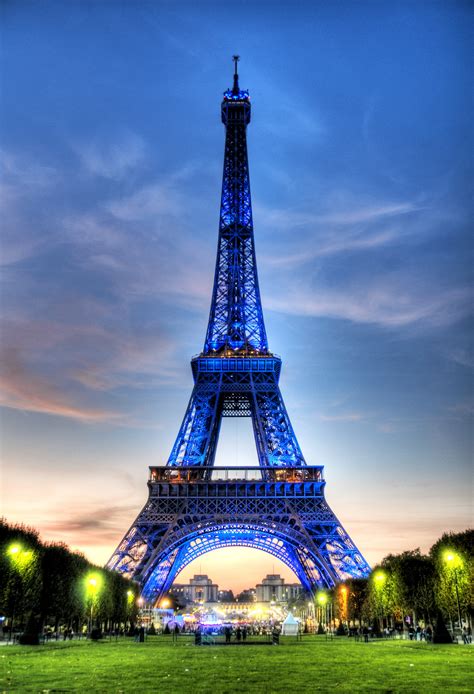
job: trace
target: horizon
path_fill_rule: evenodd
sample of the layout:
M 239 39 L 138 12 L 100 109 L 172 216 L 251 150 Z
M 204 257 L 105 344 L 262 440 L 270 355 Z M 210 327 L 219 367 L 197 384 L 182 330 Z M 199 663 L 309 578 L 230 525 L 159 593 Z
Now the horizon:
M 328 503 L 371 566 L 388 554 L 419 548 L 425 553 L 444 532 L 465 530 L 472 522 L 472 291 L 469 186 L 468 32 L 467 5 L 382 8 L 366 3 L 356 12 L 349 4 L 334 8 L 303 2 L 300 16 L 234 3 L 251 18 L 244 28 L 231 24 L 232 12 L 205 2 L 199 12 L 187 5 L 123 6 L 115 13 L 100 4 L 46 2 L 40 7 L 3 5 L 1 179 L 4 232 L 2 243 L 2 516 L 37 528 L 43 541 L 63 541 L 100 565 L 106 562 L 146 501 L 148 466 L 165 462 L 178 432 L 193 385 L 189 362 L 204 342 L 214 271 L 224 137 L 219 111 L 222 94 L 232 83 L 232 55 L 238 51 L 241 88 L 250 89 L 253 116 L 247 132 L 257 261 L 264 316 L 271 350 L 283 356 L 281 391 L 307 463 L 324 465 Z M 296 578 L 279 560 L 258 550 L 226 548 L 198 557 L 175 579 L 182 584 L 200 567 L 222 589 L 242 590 L 258 583 L 273 566 L 290 583 Z M 215 465 L 254 465 L 257 460 L 250 419 L 223 420 Z M 317 71 L 304 70 L 317 43 Z

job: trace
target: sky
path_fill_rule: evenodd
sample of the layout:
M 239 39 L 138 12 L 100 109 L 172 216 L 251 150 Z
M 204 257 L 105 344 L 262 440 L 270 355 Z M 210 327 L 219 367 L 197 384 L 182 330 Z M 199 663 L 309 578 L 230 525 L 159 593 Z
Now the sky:
M 232 79 L 232 54 L 240 54 L 240 87 L 250 90 L 253 117 L 247 132 L 259 279 L 270 349 L 282 357 L 281 391 L 307 462 L 325 466 L 327 500 L 370 564 L 390 553 L 419 547 L 425 552 L 444 531 L 460 531 L 472 524 L 472 243 L 469 232 L 472 137 L 469 91 L 469 4 L 460 2 L 254 2 L 65 2 L 6 0 L 1 4 L 0 184 L 1 188 L 1 512 L 8 520 L 35 526 L 45 540 L 64 541 L 94 561 L 105 563 L 146 501 L 148 466 L 166 463 L 193 387 L 189 359 L 203 348 L 211 295 L 217 238 L 224 140 L 219 104 Z M 230 548 L 202 556 L 179 575 L 179 582 L 204 571 L 223 588 L 243 589 L 275 570 L 293 581 L 291 573 L 271 556 L 255 550 Z M 250 419 L 226 419 L 222 428 L 216 464 L 257 464 Z

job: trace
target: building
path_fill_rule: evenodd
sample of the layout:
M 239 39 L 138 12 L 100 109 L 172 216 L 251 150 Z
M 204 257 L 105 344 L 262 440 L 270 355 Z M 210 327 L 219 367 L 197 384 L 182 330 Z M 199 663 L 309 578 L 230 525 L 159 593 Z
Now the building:
M 233 602 L 235 598 L 234 599 L 234 594 L 232 590 L 219 590 L 218 593 L 218 601 L 221 602 Z
M 206 575 L 199 574 L 190 579 L 189 584 L 174 584 L 169 593 L 174 596 L 178 601 L 184 604 L 193 603 L 200 603 L 217 602 L 218 598 L 218 585 L 213 583 L 211 579 Z
M 236 596 L 236 601 L 242 603 L 252 603 L 256 601 L 256 588 L 250 588 L 244 590 Z
M 285 584 L 285 579 L 278 574 L 268 574 L 256 588 L 256 598 L 257 602 L 269 602 L 273 601 L 278 602 L 286 602 L 298 597 L 302 589 L 301 584 L 297 583 Z

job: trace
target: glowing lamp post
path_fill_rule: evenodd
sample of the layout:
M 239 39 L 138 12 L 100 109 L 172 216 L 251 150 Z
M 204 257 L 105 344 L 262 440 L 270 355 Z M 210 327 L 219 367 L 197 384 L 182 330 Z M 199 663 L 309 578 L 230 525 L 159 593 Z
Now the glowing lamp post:
M 326 625 L 327 619 L 327 606 L 328 598 L 326 593 L 321 592 L 317 594 L 317 601 L 319 606 L 320 612 L 320 622 L 324 621 L 325 626 Z M 324 620 L 322 619 L 324 614 Z
M 462 561 L 459 555 L 449 550 L 444 553 L 444 560 L 446 564 L 453 572 L 457 605 L 459 628 L 462 628 L 460 605 L 458 582 L 457 569 L 462 565 Z
M 92 630 L 93 616 L 94 607 L 98 599 L 102 586 L 103 580 L 101 575 L 97 573 L 92 574 L 88 574 L 85 580 L 86 594 L 86 598 L 90 603 L 90 615 L 89 634 Z
M 382 571 L 378 571 L 378 572 L 374 574 L 374 582 L 376 590 L 377 598 L 378 598 L 377 602 L 380 602 L 380 618 L 379 616 L 380 624 L 380 628 L 383 629 L 384 604 L 383 597 L 383 591 L 387 577 L 386 573 Z

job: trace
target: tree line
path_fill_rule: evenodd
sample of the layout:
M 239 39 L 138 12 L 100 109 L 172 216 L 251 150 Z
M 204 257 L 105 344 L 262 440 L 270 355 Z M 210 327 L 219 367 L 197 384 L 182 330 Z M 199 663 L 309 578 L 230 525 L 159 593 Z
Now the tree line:
M 71 551 L 64 543 L 43 543 L 35 530 L 21 525 L 11 525 L 0 518 L 0 621 L 3 630 L 23 632 L 25 641 L 34 641 L 47 624 L 56 632 L 63 627 L 78 633 L 86 627 L 90 632 L 94 626 L 111 630 L 133 624 L 137 619 L 139 586 L 115 572 L 93 565 L 81 553 Z M 329 591 L 322 591 L 315 597 L 318 622 L 326 624 L 330 621 L 344 625 L 369 625 L 376 631 L 386 628 L 406 628 L 421 623 L 439 628 L 446 621 L 454 634 L 456 624 L 460 630 L 463 625 L 472 630 L 474 611 L 474 529 L 458 533 L 444 534 L 433 546 L 426 556 L 417 550 L 386 556 L 366 579 L 349 579 Z
M 34 642 L 48 625 L 56 634 L 60 628 L 80 633 L 86 628 L 91 631 L 94 626 L 113 629 L 133 623 L 137 617 L 139 586 L 116 572 L 96 566 L 90 562 L 81 553 L 71 551 L 64 543 L 46 543 L 41 541 L 37 532 L 22 525 L 12 525 L 0 518 L 0 618 L 4 633 L 15 631 L 22 633 L 24 642 Z
M 369 625 L 376 631 L 386 628 L 409 628 L 421 623 L 425 625 L 439 626 L 439 632 L 445 622 L 453 633 L 463 627 L 472 631 L 474 611 L 474 529 L 458 533 L 446 533 L 433 545 L 428 554 L 422 554 L 419 549 L 385 557 L 378 565 L 374 566 L 369 577 L 365 579 L 349 579 L 335 587 L 328 595 L 334 607 L 334 615 L 341 624 Z

